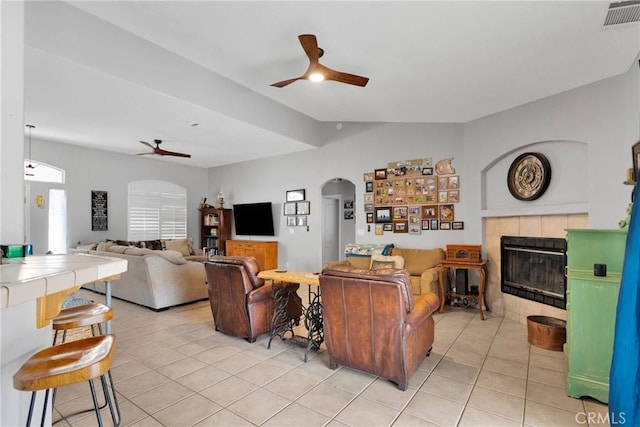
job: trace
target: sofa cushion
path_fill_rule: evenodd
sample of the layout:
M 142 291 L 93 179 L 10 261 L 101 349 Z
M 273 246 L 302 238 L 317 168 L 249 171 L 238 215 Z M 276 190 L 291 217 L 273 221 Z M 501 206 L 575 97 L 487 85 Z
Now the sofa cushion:
M 98 251 L 103 251 L 101 252 L 107 251 L 109 247 L 114 246 L 115 246 L 115 242 L 113 241 L 107 241 L 103 242 L 99 242 L 95 250 Z
M 155 254 L 161 257 L 174 264 L 179 265 L 185 264 L 187 261 L 183 255 L 183 254 L 177 251 L 169 250 L 163 251 L 151 251 L 152 254 Z
M 124 253 L 126 250 L 131 248 L 130 246 L 114 245 L 107 247 L 107 252 L 117 253 L 120 254 L 124 254 Z
M 405 269 L 407 269 L 411 275 L 418 276 L 422 274 L 425 270 L 438 266 L 442 260 L 444 252 L 441 248 L 429 249 L 410 249 L 393 247 L 392 255 L 398 255 L 403 257 L 405 261 Z
M 371 260 L 370 269 L 375 270 L 382 268 L 403 269 L 405 264 L 404 258 L 400 256 L 388 256 L 375 254 L 371 256 Z
M 154 253 L 154 251 L 150 249 L 135 247 L 127 247 L 124 251 L 123 253 L 127 255 L 135 255 L 139 256 L 146 255 Z
M 193 238 L 185 238 L 183 239 L 164 239 L 164 245 L 167 250 L 173 250 L 179 252 L 184 256 L 192 255 L 193 247 Z
M 158 239 L 156 240 L 150 240 L 141 242 L 144 248 L 155 250 L 162 250 L 166 249 L 162 240 Z

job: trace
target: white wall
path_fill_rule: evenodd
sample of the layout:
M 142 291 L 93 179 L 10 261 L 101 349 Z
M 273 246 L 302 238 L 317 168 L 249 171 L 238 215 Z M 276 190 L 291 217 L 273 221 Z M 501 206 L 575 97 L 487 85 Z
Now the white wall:
M 501 216 L 500 209 L 507 215 L 521 215 L 587 212 L 591 228 L 617 228 L 617 222 L 624 217 L 630 199 L 631 187 L 621 184 L 626 178 L 626 170 L 632 166 L 631 147 L 639 138 L 640 86 L 638 65 L 635 61 L 627 73 L 464 124 L 464 154 L 467 159 L 464 175 L 476 178 L 467 181 L 465 197 L 466 221 L 470 239 L 482 239 L 482 216 Z M 506 174 L 503 167 L 503 182 L 500 186 L 489 177 L 484 187 L 480 177 L 497 162 L 507 158 L 509 163 L 518 153 L 532 149 L 548 154 L 553 160 L 553 173 L 552 182 L 546 194 L 534 201 L 524 202 L 512 198 L 506 189 Z M 483 196 L 499 205 L 499 209 L 482 211 Z M 574 190 L 566 186 L 568 182 L 577 185 Z
M 74 247 L 78 241 L 87 242 L 97 242 L 106 239 L 127 239 L 127 201 L 128 183 L 132 181 L 154 179 L 169 181 L 187 188 L 188 219 L 188 236 L 193 237 L 197 240 L 199 223 L 198 209 L 201 198 L 207 194 L 207 170 L 175 163 L 159 161 L 151 157 L 126 155 L 36 139 L 32 139 L 32 151 L 34 160 L 43 162 L 66 170 L 66 181 L 64 185 L 34 182 L 30 184 L 31 236 L 35 254 L 47 251 L 47 232 L 48 192 L 49 188 L 59 188 L 67 190 L 68 220 L 68 247 Z M 91 190 L 108 191 L 108 231 L 91 231 Z M 39 194 L 45 195 L 45 204 L 42 209 L 35 206 L 35 197 Z
M 288 261 L 290 269 L 317 271 L 321 262 L 321 219 L 318 208 L 321 204 L 321 186 L 332 178 L 339 177 L 352 181 L 356 186 L 355 204 L 356 228 L 361 235 L 356 235 L 356 242 L 393 243 L 399 246 L 429 248 L 464 241 L 464 231 L 428 231 L 418 236 L 412 235 L 387 233 L 383 236 L 376 236 L 372 228 L 368 233 L 363 204 L 364 186 L 363 173 L 386 166 L 388 162 L 430 157 L 435 161 L 453 156 L 453 166 L 463 172 L 463 141 L 462 124 L 380 124 L 344 123 L 341 131 L 334 135 L 334 142 L 310 151 L 210 169 L 209 176 L 210 195 L 214 195 L 222 186 L 228 196 L 228 204 L 270 201 L 277 205 L 274 209 L 275 213 L 281 212 L 286 190 L 305 188 L 307 199 L 311 201 L 310 231 L 299 227 L 290 235 L 283 215 L 275 215 L 275 240 L 279 241 L 279 267 L 284 268 Z M 461 173 L 461 188 L 465 186 L 467 181 L 472 179 Z M 462 214 L 458 220 L 468 220 Z M 256 237 L 255 240 L 269 240 Z

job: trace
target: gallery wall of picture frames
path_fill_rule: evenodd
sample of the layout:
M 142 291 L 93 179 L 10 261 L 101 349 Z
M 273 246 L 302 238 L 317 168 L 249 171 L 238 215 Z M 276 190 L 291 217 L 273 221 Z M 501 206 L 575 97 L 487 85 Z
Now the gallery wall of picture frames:
M 308 228 L 308 216 L 310 213 L 310 202 L 306 200 L 305 189 L 300 189 L 296 190 L 292 190 L 286 191 L 286 200 L 283 206 L 286 222 L 288 227 L 302 226 Z
M 453 158 L 445 158 L 433 164 L 432 157 L 388 163 L 387 167 L 364 173 L 363 178 L 365 183 L 364 208 L 367 223 L 375 225 L 375 235 L 381 235 L 386 232 L 416 234 L 429 230 L 464 230 L 464 222 L 458 220 L 455 214 L 455 205 L 460 202 L 460 189 L 461 181 L 452 164 Z

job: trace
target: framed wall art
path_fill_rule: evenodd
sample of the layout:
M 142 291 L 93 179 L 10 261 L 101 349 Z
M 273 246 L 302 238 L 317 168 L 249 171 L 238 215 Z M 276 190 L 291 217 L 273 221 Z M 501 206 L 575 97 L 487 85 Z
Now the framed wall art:
M 296 208 L 296 214 L 299 215 L 308 215 L 310 212 L 310 202 L 308 201 L 304 201 L 300 202 L 295 202 Z
M 441 221 L 440 224 L 440 230 L 450 230 L 451 228 L 451 224 L 453 223 L 446 221 Z
M 303 215 L 298 215 L 300 216 L 296 216 L 296 226 L 307 226 L 307 216 Z
M 439 205 L 439 217 L 440 221 L 453 221 L 454 219 L 454 205 L 452 204 L 448 204 L 444 205 Z
M 381 168 L 383 169 L 375 169 L 374 174 L 375 180 L 383 180 L 387 179 L 387 169 L 385 168 Z
M 391 222 L 392 217 L 391 214 L 391 208 L 389 207 L 379 207 L 375 208 L 375 221 L 376 223 L 380 223 Z
M 296 226 L 296 217 L 294 216 L 288 216 L 286 217 L 287 221 L 287 227 Z
M 383 226 L 383 231 L 393 231 L 393 224 L 391 223 L 384 223 Z
M 429 225 L 430 229 L 433 230 L 438 230 L 439 228 L 439 224 L 437 219 L 431 219 Z
M 463 230 L 464 228 L 464 222 L 460 221 L 456 221 L 452 222 L 452 229 L 455 230 Z
M 363 181 L 367 182 L 375 180 L 374 179 L 374 173 L 370 172 L 368 172 L 363 174 Z
M 284 203 L 284 215 L 295 215 L 296 213 L 296 202 L 288 202 Z
M 286 202 L 290 202 L 301 201 L 305 200 L 305 189 L 300 189 L 296 190 L 292 190 L 286 191 Z
M 394 233 L 408 233 L 408 221 L 404 220 L 400 220 L 398 221 L 394 221 L 393 223 L 394 229 Z
M 386 224 L 375 224 L 375 235 L 383 235 L 384 233 L 384 225 Z
M 429 225 L 430 221 L 428 220 L 422 220 L 422 230 L 429 230 Z

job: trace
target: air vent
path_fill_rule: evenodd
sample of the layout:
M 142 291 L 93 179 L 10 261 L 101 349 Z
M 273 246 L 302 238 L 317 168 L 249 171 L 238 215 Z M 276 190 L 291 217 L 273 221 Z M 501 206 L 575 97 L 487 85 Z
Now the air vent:
M 610 5 L 605 19 L 604 26 L 610 26 L 614 25 L 638 22 L 640 21 L 640 1 L 624 1 L 620 2 L 612 3 Z

